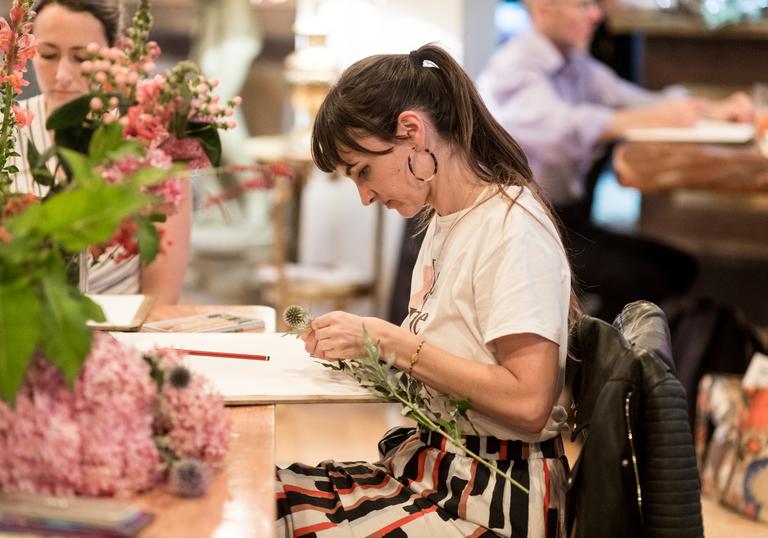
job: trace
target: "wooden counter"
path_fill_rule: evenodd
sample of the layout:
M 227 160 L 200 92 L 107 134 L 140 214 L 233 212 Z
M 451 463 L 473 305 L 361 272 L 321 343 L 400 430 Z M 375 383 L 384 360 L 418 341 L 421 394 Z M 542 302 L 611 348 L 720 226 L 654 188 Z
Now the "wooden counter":
M 644 192 L 655 192 L 684 189 L 714 192 L 741 193 L 768 192 L 768 160 L 759 153 L 754 145 L 679 144 L 664 142 L 631 142 L 622 144 L 616 148 L 613 161 L 614 170 L 618 179 L 623 185 L 636 188 Z
M 274 405 L 226 408 L 232 423 L 232 438 L 224 469 L 215 473 L 206 495 L 199 499 L 183 499 L 160 487 L 135 499 L 143 509 L 154 513 L 156 519 L 139 535 L 143 538 L 158 538 L 181 537 L 187 538 L 238 537 L 271 538 L 274 534 L 275 507 L 274 480 L 274 436 L 275 432 Z

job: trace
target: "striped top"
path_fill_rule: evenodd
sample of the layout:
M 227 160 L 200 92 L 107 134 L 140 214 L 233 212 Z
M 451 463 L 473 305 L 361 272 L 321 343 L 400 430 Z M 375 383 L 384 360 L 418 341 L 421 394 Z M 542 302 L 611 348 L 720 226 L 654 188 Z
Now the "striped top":
M 33 112 L 34 116 L 32 123 L 27 127 L 16 128 L 15 136 L 16 140 L 15 151 L 21 156 L 9 159 L 9 164 L 15 164 L 20 171 L 13 177 L 12 189 L 17 192 L 30 192 L 38 196 L 44 196 L 48 191 L 48 187 L 38 184 L 33 180 L 28 163 L 28 144 L 31 142 L 41 154 L 53 145 L 53 141 L 45 126 L 47 116 L 43 96 L 39 95 L 19 102 L 19 106 Z M 116 264 L 112 259 L 117 253 L 118 247 L 114 247 L 94 261 L 89 254 L 89 261 L 87 287 L 86 292 L 98 294 L 131 294 L 139 292 L 141 267 L 139 257 L 135 256 Z M 55 162 L 53 158 L 46 163 L 51 173 L 55 173 Z

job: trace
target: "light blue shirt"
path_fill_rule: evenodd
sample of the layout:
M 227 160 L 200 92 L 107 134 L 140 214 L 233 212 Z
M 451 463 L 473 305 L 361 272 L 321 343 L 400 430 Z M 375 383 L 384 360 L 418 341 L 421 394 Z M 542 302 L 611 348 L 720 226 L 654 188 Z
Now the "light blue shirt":
M 586 175 L 594 159 L 603 151 L 599 139 L 610 123 L 616 110 L 653 104 L 686 93 L 679 88 L 671 88 L 662 92 L 651 92 L 620 78 L 610 69 L 587 54 L 574 53 L 564 56 L 551 41 L 533 29 L 510 41 L 494 54 L 478 80 L 478 87 L 492 113 L 522 147 L 527 156 L 535 178 L 555 206 L 577 201 L 584 195 Z

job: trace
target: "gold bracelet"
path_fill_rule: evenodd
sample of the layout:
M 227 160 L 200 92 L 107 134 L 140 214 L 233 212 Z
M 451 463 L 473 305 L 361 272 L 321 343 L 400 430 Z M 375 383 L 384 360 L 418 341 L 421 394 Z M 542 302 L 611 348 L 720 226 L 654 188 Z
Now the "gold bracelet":
M 417 347 L 415 351 L 410 358 L 410 364 L 407 372 L 410 376 L 415 365 L 418 361 L 420 357 L 420 353 L 422 348 L 425 343 L 425 340 L 421 340 Z

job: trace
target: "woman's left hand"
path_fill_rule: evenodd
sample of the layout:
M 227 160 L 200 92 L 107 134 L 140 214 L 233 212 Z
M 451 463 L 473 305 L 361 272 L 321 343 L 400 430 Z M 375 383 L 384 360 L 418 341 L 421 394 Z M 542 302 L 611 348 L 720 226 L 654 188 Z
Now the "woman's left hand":
M 365 357 L 363 326 L 367 331 L 373 340 L 377 340 L 383 327 L 388 322 L 372 317 L 362 317 L 340 311 L 335 311 L 320 316 L 312 321 L 310 330 L 302 335 L 306 349 L 312 356 L 328 360 L 338 360 Z

